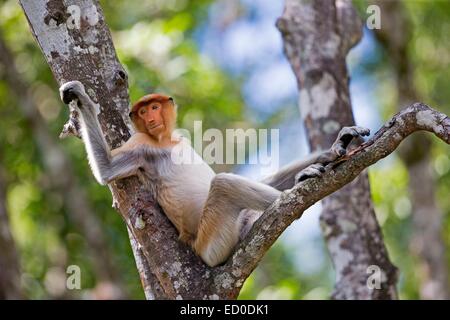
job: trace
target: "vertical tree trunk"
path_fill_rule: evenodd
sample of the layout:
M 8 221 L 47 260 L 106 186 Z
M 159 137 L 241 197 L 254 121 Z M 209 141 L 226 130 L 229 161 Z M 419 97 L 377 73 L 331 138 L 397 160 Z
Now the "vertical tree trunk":
M 284 12 L 276 23 L 283 36 L 285 53 L 296 75 L 300 92 L 299 103 L 312 150 L 322 150 L 330 147 L 342 127 L 354 125 L 349 92 L 349 77 L 345 61 L 348 52 L 361 38 L 361 22 L 349 1 L 319 0 L 312 1 L 300 0 L 286 0 Z M 397 268 L 390 262 L 383 240 L 381 231 L 376 219 L 371 197 L 367 173 L 363 172 L 355 181 L 323 200 L 323 210 L 320 218 L 322 230 L 336 271 L 336 284 L 332 297 L 336 299 L 396 299 Z M 368 278 L 371 274 L 368 268 L 374 264 L 381 270 L 381 289 L 376 289 L 367 285 Z
M 6 204 L 6 184 L 4 170 L 0 162 L 0 300 L 9 299 L 20 299 L 23 297 L 20 283 L 20 270 L 19 263 L 14 241 L 11 234 Z
M 419 134 L 404 142 L 399 149 L 399 154 L 409 173 L 409 182 L 410 200 L 412 204 L 412 219 L 414 230 L 410 246 L 413 254 L 419 258 L 421 266 L 421 272 L 419 276 L 421 282 L 420 295 L 422 299 L 450 299 L 450 294 L 445 244 L 442 235 L 442 212 L 436 203 L 435 188 L 435 181 L 430 160 L 432 141 L 427 135 Z M 408 46 L 411 36 L 411 25 L 401 1 L 376 1 L 381 10 L 382 22 L 381 29 L 376 29 L 375 34 L 387 53 L 396 79 L 398 100 L 395 104 L 400 109 L 414 101 L 417 101 L 418 95 L 414 82 L 414 72 L 408 50 Z

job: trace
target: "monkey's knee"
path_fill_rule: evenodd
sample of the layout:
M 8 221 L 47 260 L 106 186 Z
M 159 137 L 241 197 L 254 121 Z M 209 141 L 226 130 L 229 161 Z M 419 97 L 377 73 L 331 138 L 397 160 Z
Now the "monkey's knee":
M 211 184 L 210 191 L 216 193 L 222 193 L 226 190 L 228 190 L 232 187 L 233 179 L 234 175 L 230 173 L 219 173 L 214 176 L 214 177 L 211 182 Z
M 194 250 L 209 267 L 214 267 L 223 263 L 227 260 L 236 244 L 238 243 L 239 238 L 237 233 L 227 234 L 220 233 L 213 236 L 198 236 L 193 246 Z

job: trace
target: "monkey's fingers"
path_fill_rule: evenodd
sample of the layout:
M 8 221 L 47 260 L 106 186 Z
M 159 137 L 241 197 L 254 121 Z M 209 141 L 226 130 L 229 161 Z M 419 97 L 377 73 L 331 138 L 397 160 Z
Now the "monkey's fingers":
M 333 145 L 331 149 L 338 157 L 342 156 L 346 154 L 346 146 L 344 142 L 340 140 L 337 140 Z
M 332 147 L 333 151 L 335 151 L 338 156 L 342 156 L 346 154 L 346 150 L 348 146 L 354 138 L 359 137 L 367 136 L 370 134 L 370 130 L 366 128 L 357 126 L 354 126 L 350 127 L 346 127 L 342 128 L 335 143 L 334 143 Z
M 62 92 L 62 98 L 61 96 L 62 101 L 66 104 L 69 104 L 71 101 L 76 100 L 78 99 L 76 93 L 72 91 L 74 90 L 70 88 L 69 89 Z
M 78 81 L 69 81 L 61 86 L 59 89 L 61 99 L 65 104 L 69 104 L 70 102 L 74 100 L 79 99 L 79 94 L 83 92 L 84 92 L 84 87 L 82 83 Z
M 325 168 L 323 164 L 319 163 L 317 163 L 309 166 L 298 173 L 295 177 L 295 183 L 298 183 L 312 177 L 321 177 L 324 172 L 325 172 Z

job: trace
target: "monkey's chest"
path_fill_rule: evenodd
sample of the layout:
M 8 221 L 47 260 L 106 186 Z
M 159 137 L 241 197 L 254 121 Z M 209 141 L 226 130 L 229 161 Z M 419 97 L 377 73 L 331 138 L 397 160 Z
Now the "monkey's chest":
M 150 187 L 156 196 L 158 202 L 163 209 L 165 213 L 181 234 L 185 233 L 196 234 L 198 225 L 203 209 L 205 203 L 207 199 L 211 182 L 215 174 L 211 168 L 194 152 L 189 145 L 183 143 L 178 146 L 183 151 L 192 154 L 196 157 L 195 161 L 188 162 L 182 161 L 174 161 L 173 154 L 170 150 L 162 150 L 146 149 L 146 163 L 144 170 L 150 182 Z
M 161 184 L 157 191 L 157 198 L 159 203 L 168 217 L 180 232 L 183 231 L 194 234 L 196 233 L 198 225 L 203 209 L 208 196 L 211 181 L 214 175 L 213 171 L 205 170 L 201 165 L 186 165 L 177 167 L 167 176 L 161 176 Z

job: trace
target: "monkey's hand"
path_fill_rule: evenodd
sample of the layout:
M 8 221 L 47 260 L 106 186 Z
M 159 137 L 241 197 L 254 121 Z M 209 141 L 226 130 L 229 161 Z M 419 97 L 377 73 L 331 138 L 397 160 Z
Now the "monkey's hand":
M 370 132 L 369 129 L 357 126 L 353 126 L 351 127 L 345 127 L 341 129 L 336 140 L 331 147 L 331 151 L 335 153 L 339 157 L 343 156 L 347 154 L 347 148 L 353 139 L 360 137 L 369 136 Z
M 79 104 L 78 106 L 82 105 L 86 106 L 94 104 L 86 92 L 84 85 L 79 81 L 71 81 L 62 85 L 59 89 L 61 98 L 64 103 L 67 104 L 74 100 L 78 100 Z
M 336 140 L 333 144 L 330 149 L 320 154 L 315 161 L 315 163 L 310 165 L 298 173 L 295 177 L 295 183 L 314 177 L 320 177 L 325 170 L 325 166 L 330 163 L 346 155 L 348 151 L 347 148 L 350 144 L 355 138 L 360 138 L 364 136 L 368 136 L 370 134 L 370 130 L 362 127 L 356 126 L 350 127 L 345 127 L 341 129 Z
M 295 182 L 296 184 L 307 179 L 315 177 L 320 177 L 325 172 L 325 168 L 324 164 L 320 163 L 316 163 L 310 165 L 304 169 L 299 172 L 295 177 Z
M 339 133 L 337 138 L 333 144 L 330 149 L 324 152 L 318 157 L 317 162 L 325 165 L 336 160 L 341 157 L 345 156 L 348 152 L 347 148 L 350 144 L 355 138 L 361 138 L 370 134 L 370 130 L 369 129 L 357 126 L 343 127 Z

